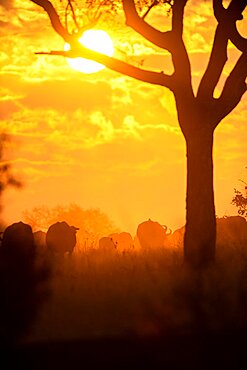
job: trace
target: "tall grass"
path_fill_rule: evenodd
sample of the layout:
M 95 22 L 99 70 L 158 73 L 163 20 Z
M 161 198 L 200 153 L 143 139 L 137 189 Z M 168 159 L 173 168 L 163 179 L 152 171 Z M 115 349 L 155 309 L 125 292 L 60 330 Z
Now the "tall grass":
M 29 335 L 24 339 L 29 341 L 74 339 L 85 338 L 130 335 L 139 337 L 164 335 L 174 333 L 190 333 L 206 331 L 215 332 L 224 330 L 243 329 L 247 328 L 247 249 L 242 246 L 220 245 L 217 249 L 217 256 L 215 264 L 209 269 L 205 271 L 195 272 L 190 271 L 183 266 L 183 248 L 162 248 L 154 250 L 134 249 L 121 254 L 117 251 L 103 252 L 96 248 L 77 248 L 72 255 L 58 260 L 53 260 L 53 273 L 50 281 L 52 294 L 42 307 L 39 315 L 33 325 Z

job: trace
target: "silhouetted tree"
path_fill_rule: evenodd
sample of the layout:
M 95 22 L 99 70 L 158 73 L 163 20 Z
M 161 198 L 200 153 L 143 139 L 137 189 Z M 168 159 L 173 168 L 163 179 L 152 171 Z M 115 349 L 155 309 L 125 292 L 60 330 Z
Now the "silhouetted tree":
M 51 208 L 47 206 L 38 206 L 24 212 L 24 218 L 27 223 L 31 225 L 34 230 L 40 230 L 38 229 L 47 230 L 53 224 L 60 221 L 66 221 L 69 225 L 73 225 L 80 228 L 78 231 L 78 240 L 84 240 L 88 239 L 89 242 L 96 240 L 102 236 L 117 231 L 117 229 L 107 215 L 98 209 L 84 209 L 76 204 L 71 204 L 67 205 L 59 205 Z
M 241 180 L 239 180 L 245 184 L 245 185 L 244 189 L 245 193 L 244 195 L 242 191 L 235 189 L 234 188 L 235 195 L 231 203 L 235 205 L 238 209 L 238 214 L 247 218 L 247 184 L 245 181 Z M 247 167 L 246 168 L 247 170 Z
M 70 57 L 85 57 L 102 63 L 113 70 L 142 81 L 166 87 L 174 94 L 179 123 L 186 142 L 187 154 L 187 185 L 186 208 L 186 227 L 184 241 L 184 257 L 187 264 L 194 267 L 206 267 L 215 259 L 216 226 L 213 181 L 213 159 L 212 155 L 214 131 L 222 119 L 228 115 L 238 104 L 246 90 L 247 62 L 247 40 L 240 35 L 236 23 L 244 18 L 242 14 L 247 4 L 247 0 L 231 0 L 225 9 L 222 0 L 212 0 L 213 10 L 217 24 L 211 53 L 207 67 L 196 92 L 193 90 L 192 83 L 191 65 L 183 37 L 184 10 L 189 0 L 159 1 L 144 1 L 122 0 L 123 8 L 127 25 L 155 45 L 171 53 L 174 71 L 171 75 L 145 70 L 116 59 L 112 58 L 90 51 L 79 44 L 78 39 L 85 28 L 78 25 L 76 13 L 73 9 L 72 1 L 68 1 L 66 10 L 70 10 L 71 17 L 78 32 L 70 32 L 67 26 L 62 24 L 58 14 L 51 2 L 46 0 L 30 0 L 46 10 L 53 28 L 71 47 L 71 51 L 54 51 L 43 54 L 59 55 Z M 152 8 L 159 3 L 165 3 L 171 6 L 171 30 L 164 32 L 157 29 L 146 22 L 145 18 Z M 240 56 L 226 80 L 219 98 L 214 98 L 214 92 L 227 60 L 227 48 L 229 40 L 240 52 Z M 143 16 L 143 3 L 148 6 Z M 88 3 L 95 4 L 95 0 Z

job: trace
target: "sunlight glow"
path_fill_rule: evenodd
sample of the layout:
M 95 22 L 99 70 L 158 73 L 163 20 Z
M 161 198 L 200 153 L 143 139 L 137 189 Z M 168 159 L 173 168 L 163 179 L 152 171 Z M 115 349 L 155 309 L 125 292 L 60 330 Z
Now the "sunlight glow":
M 82 45 L 90 49 L 101 53 L 109 56 L 113 56 L 114 52 L 113 43 L 110 37 L 105 31 L 101 30 L 86 30 L 83 34 L 79 41 Z M 81 72 L 88 74 L 97 72 L 105 68 L 105 66 L 101 64 L 91 60 L 78 57 L 80 58 L 67 58 L 69 65 L 74 69 Z M 70 45 L 66 43 L 64 47 L 64 51 L 70 50 Z

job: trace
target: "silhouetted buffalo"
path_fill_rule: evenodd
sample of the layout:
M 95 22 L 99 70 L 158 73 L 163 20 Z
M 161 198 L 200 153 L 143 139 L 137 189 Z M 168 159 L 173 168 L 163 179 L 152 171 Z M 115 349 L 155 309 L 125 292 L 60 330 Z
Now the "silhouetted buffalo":
M 126 232 L 121 232 L 119 233 L 113 233 L 109 235 L 109 236 L 115 244 L 118 251 L 127 251 L 134 247 L 134 242 L 132 237 L 130 233 Z
M 2 253 L 6 253 L 13 258 L 18 259 L 19 257 L 24 258 L 31 257 L 34 255 L 35 251 L 34 238 L 31 226 L 25 223 L 21 222 L 16 222 L 6 228 L 3 233 L 1 247 Z
M 11 344 L 20 338 L 23 334 L 27 333 L 42 303 L 49 294 L 48 282 L 50 270 L 48 265 L 41 264 L 41 260 L 37 265 L 37 256 L 35 252 L 35 247 L 34 238 L 31 226 L 22 222 L 17 222 L 7 227 L 3 233 L 2 242 L 0 249 L 0 290 L 1 294 L 0 315 L 0 347 L 2 343 Z
M 247 248 L 247 222 L 244 217 L 240 216 L 228 216 L 230 217 L 226 217 L 218 218 L 216 219 L 217 231 L 217 244 L 220 245 L 244 246 Z
M 144 222 L 138 225 L 137 232 L 137 237 L 139 241 L 141 247 L 146 249 L 163 247 L 164 246 L 168 236 L 171 232 L 167 233 L 167 226 L 163 226 L 157 222 L 153 221 L 150 218 L 148 221 L 144 221 Z
M 110 252 L 114 250 L 116 250 L 116 245 L 111 237 L 107 236 L 108 237 L 103 237 L 99 239 L 99 243 L 98 243 L 100 252 L 101 251 Z
M 57 222 L 50 226 L 46 234 L 46 242 L 48 250 L 54 254 L 60 255 L 64 255 L 66 253 L 71 254 L 73 251 L 76 244 L 76 232 L 80 229 L 74 226 L 69 226 L 66 222 L 62 221 L 64 222 Z
M 247 222 L 244 217 L 240 216 L 230 216 L 228 217 L 216 218 L 217 237 L 216 238 L 216 246 L 226 246 L 247 247 Z M 169 237 L 169 242 L 172 246 L 179 247 L 183 247 L 185 227 L 183 226 L 172 233 Z
M 37 254 L 41 255 L 45 254 L 47 250 L 46 239 L 46 233 L 40 230 L 33 233 L 34 238 L 34 242 Z
M 176 247 L 181 248 L 183 246 L 184 242 L 185 226 L 180 227 L 182 228 L 177 229 L 168 236 L 169 245 L 172 247 Z

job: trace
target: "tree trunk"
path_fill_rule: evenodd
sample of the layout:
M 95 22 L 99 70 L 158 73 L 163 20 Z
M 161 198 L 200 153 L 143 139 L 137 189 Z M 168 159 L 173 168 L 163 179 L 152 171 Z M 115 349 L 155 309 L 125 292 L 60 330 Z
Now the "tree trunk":
M 208 266 L 214 261 L 215 257 L 216 231 L 216 224 L 214 200 L 213 181 L 213 161 L 212 157 L 213 141 L 213 130 L 205 125 L 202 132 L 192 133 L 186 138 L 187 150 L 187 185 L 186 208 L 186 225 L 184 241 L 184 255 L 185 263 L 191 267 L 200 269 Z

